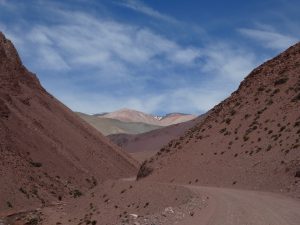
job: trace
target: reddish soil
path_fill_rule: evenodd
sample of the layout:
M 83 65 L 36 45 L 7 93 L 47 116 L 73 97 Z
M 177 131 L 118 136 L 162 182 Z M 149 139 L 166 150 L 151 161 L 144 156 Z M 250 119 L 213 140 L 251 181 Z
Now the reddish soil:
M 300 42 L 278 56 L 255 69 L 247 76 L 238 89 L 227 99 L 212 109 L 204 120 L 193 127 L 181 138 L 172 141 L 141 167 L 138 177 L 149 176 L 147 180 L 156 181 L 187 183 L 194 183 L 196 179 L 198 185 L 203 185 L 263 190 L 281 192 L 300 197 L 300 71 Z
M 28 71 L 23 65 L 12 43 L 0 32 L 0 177 L 0 211 L 2 215 L 8 212 L 19 210 L 24 208 L 28 209 L 47 204 L 52 201 L 80 195 L 89 189 L 109 179 L 116 179 L 130 176 L 135 174 L 137 170 L 137 162 L 127 154 L 111 143 L 107 139 L 68 109 L 42 88 L 36 76 Z

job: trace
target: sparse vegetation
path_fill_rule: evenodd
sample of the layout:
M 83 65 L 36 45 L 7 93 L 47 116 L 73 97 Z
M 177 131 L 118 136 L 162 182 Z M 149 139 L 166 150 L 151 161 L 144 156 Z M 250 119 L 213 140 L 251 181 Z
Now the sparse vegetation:
M 39 222 L 37 218 L 33 218 L 31 219 L 26 223 L 24 224 L 27 225 L 38 225 L 38 221 Z
M 7 206 L 7 207 L 12 208 L 13 207 L 10 201 L 8 201 L 6 202 Z
M 288 81 L 288 77 L 283 77 L 285 78 L 281 78 L 275 81 L 274 84 L 275 86 L 284 84 L 285 83 Z
M 71 190 L 70 194 L 71 196 L 72 194 L 73 198 L 77 198 L 83 195 L 81 191 L 76 189 L 72 191 Z
M 42 167 L 42 163 L 38 162 L 34 162 L 32 161 L 30 162 L 31 166 L 36 167 Z

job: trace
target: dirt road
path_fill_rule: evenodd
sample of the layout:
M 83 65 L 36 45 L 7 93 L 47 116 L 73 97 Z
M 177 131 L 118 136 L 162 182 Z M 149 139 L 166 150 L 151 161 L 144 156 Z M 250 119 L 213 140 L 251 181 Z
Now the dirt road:
M 185 220 L 179 225 L 300 225 L 300 201 L 282 195 L 271 193 L 251 191 L 230 189 L 192 186 L 187 187 L 200 194 L 207 194 L 210 198 L 210 203 L 207 208 L 206 208 L 196 215 Z

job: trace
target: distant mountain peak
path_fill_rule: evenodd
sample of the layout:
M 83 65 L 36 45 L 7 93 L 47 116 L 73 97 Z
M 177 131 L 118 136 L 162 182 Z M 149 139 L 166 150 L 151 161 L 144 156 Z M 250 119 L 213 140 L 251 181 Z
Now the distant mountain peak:
M 187 121 L 196 118 L 196 116 L 194 115 L 179 113 L 178 112 L 166 114 L 165 116 L 161 116 L 148 114 L 137 110 L 126 108 L 122 108 L 113 112 L 101 114 L 96 114 L 97 116 L 107 118 L 115 119 L 126 122 L 137 122 L 155 125 L 162 126 L 166 126 L 170 125 Z

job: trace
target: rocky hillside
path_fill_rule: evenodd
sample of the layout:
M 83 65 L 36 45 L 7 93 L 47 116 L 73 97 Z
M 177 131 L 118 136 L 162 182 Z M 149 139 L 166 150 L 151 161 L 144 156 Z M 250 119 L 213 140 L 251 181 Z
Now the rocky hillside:
M 139 172 L 138 178 L 148 176 L 148 180 L 154 180 L 186 183 L 217 186 L 240 187 L 254 189 L 287 192 L 300 197 L 300 83 L 300 42 L 273 59 L 268 61 L 252 71 L 240 85 L 238 89 L 230 97 L 213 108 L 208 114 L 204 121 L 200 122 L 189 130 L 185 135 L 168 143 L 152 158 L 144 163 Z
M 108 179 L 132 176 L 136 173 L 137 163 L 125 153 L 112 144 L 97 131 L 78 117 L 66 107 L 43 89 L 36 76 L 27 70 L 23 65 L 12 43 L 0 32 L 0 176 L 0 211 L 23 209 L 26 205 L 27 209 L 43 204 L 47 204 L 54 200 L 59 201 L 69 197 L 75 198 L 83 194 L 87 190 L 101 184 L 101 182 Z

